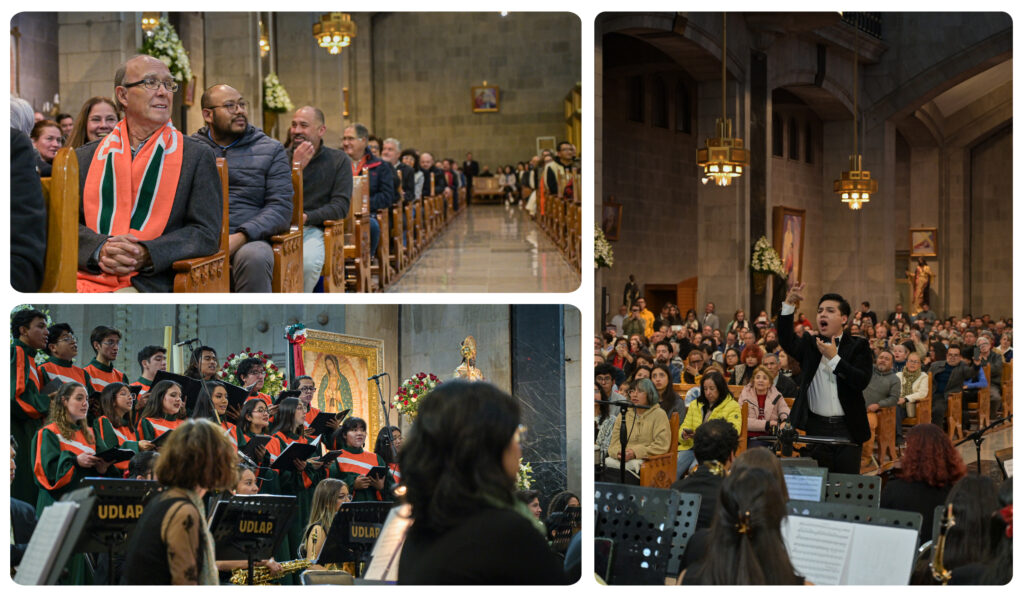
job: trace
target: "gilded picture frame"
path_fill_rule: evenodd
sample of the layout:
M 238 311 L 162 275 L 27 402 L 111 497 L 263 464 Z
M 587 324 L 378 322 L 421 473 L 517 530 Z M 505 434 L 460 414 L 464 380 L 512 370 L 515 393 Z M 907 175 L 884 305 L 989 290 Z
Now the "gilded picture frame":
M 471 104 L 474 113 L 489 112 L 498 112 L 500 108 L 500 91 L 498 86 L 471 86 Z
M 376 386 L 369 378 L 384 370 L 384 340 L 366 338 L 307 328 L 306 341 L 302 346 L 302 358 L 306 374 L 313 378 L 316 388 L 311 405 L 325 412 L 339 412 L 347 408 L 352 408 L 352 415 L 364 419 L 367 423 L 367 449 L 371 450 L 377 434 L 383 425 L 383 415 Z M 385 395 L 385 401 L 390 403 L 390 397 Z
M 802 279 L 802 272 L 804 240 L 804 234 L 806 219 L 805 210 L 779 206 L 775 206 L 773 210 L 773 246 L 781 259 L 786 276 L 785 278 L 787 287 Z
M 937 228 L 910 228 L 910 258 L 925 257 L 933 257 L 937 256 Z

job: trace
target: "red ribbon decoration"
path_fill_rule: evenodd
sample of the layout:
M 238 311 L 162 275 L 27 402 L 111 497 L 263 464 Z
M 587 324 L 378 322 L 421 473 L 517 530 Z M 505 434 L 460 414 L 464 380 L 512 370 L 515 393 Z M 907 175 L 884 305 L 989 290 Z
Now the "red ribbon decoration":
M 288 341 L 291 347 L 293 360 L 294 373 L 293 377 L 297 377 L 305 375 L 304 365 L 302 353 L 302 345 L 306 340 L 305 335 L 301 335 L 297 336 L 289 336 Z

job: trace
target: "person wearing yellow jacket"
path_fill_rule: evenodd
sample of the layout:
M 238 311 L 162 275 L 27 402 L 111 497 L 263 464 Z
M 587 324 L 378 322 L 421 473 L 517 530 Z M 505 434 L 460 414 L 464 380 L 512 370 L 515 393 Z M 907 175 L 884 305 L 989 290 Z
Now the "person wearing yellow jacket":
M 683 422 L 679 429 L 679 437 L 677 467 L 677 479 L 682 477 L 694 464 L 695 458 L 692 450 L 694 433 L 701 424 L 712 419 L 722 419 L 732 424 L 740 433 L 742 424 L 740 405 L 729 392 L 727 383 L 721 373 L 716 370 L 707 370 L 702 378 L 700 395 L 689 405 Z
M 628 436 L 624 455 L 619 434 L 622 423 L 622 413 L 618 415 L 614 425 L 611 441 L 608 450 L 609 455 L 605 460 L 607 479 L 617 482 L 621 459 L 626 459 L 626 483 L 639 484 L 640 466 L 645 458 L 666 453 L 670 446 L 670 430 L 668 417 L 660 405 L 657 391 L 650 379 L 640 379 L 629 392 L 629 402 L 642 406 L 650 406 L 650 409 L 628 409 L 625 424 Z

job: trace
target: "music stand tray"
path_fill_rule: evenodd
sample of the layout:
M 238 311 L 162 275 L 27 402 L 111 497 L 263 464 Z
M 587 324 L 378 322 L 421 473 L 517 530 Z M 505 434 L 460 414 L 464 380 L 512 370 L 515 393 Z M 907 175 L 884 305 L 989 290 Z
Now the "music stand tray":
M 95 504 L 96 498 L 91 487 L 83 487 L 65 494 L 60 501 L 44 509 L 29 542 L 21 563 L 14 578 L 15 582 L 21 585 L 56 585 L 84 529 Z
M 664 585 L 670 553 L 673 527 L 665 522 L 677 515 L 681 495 L 675 490 L 606 483 L 595 483 L 595 537 L 611 539 L 614 543 L 613 559 L 608 584 L 631 584 Z
M 164 489 L 157 481 L 87 477 L 82 482 L 82 487 L 91 487 L 96 500 L 90 511 L 86 526 L 75 547 L 75 552 L 94 553 L 108 553 L 108 584 L 115 585 L 113 558 L 113 553 L 120 553 L 125 550 L 129 536 L 136 525 L 146 504 Z
M 689 541 L 697 530 L 697 521 L 702 501 L 702 495 L 693 493 L 676 492 L 679 497 L 675 516 L 671 519 L 672 525 L 672 539 L 667 571 L 668 576 L 678 576 L 686 549 Z
M 293 496 L 269 495 L 258 494 L 245 496 L 237 495 L 217 503 L 209 525 L 214 540 L 216 557 L 220 560 L 247 560 L 249 573 L 246 581 L 252 585 L 254 561 L 270 559 L 283 537 L 287 534 L 291 520 L 297 508 L 297 498 Z
M 873 476 L 828 472 L 825 502 L 844 503 L 876 508 L 880 507 L 881 481 L 879 477 Z
M 381 531 L 389 513 L 395 504 L 390 502 L 367 501 L 344 503 L 334 517 L 323 547 L 317 559 L 317 564 L 339 564 L 347 562 L 363 562 L 367 560 Z M 358 565 L 356 569 L 358 579 L 360 570 Z

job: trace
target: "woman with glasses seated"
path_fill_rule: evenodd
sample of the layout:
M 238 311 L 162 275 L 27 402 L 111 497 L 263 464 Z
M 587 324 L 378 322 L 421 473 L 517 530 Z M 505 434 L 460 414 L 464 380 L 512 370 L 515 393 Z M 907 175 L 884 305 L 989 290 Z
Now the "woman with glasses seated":
M 519 405 L 515 399 L 487 382 L 446 381 L 424 397 L 399 457 L 413 522 L 408 531 L 399 561 L 398 584 L 438 584 L 535 585 L 567 583 L 561 560 L 548 546 L 543 525 L 514 494 L 522 449 Z
M 659 404 L 659 397 L 653 382 L 648 379 L 641 379 L 631 387 L 628 398 L 630 402 L 643 408 L 629 408 L 626 413 L 625 424 L 628 436 L 624 452 L 620 437 L 620 431 L 622 427 L 622 413 L 618 414 L 615 421 L 605 463 L 606 467 L 604 480 L 610 482 L 618 482 L 621 461 L 626 460 L 626 483 L 639 484 L 640 465 L 646 457 L 667 453 L 670 445 L 670 429 L 668 417 Z

